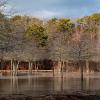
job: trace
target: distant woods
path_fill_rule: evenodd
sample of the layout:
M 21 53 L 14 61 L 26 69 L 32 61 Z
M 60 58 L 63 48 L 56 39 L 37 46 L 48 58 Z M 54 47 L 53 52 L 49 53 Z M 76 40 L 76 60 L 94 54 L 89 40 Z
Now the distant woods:
M 59 18 L 61 19 L 53 18 L 52 19 L 45 21 L 46 20 L 42 20 L 28 16 L 23 16 L 17 15 L 10 18 L 7 17 L 1 13 L 0 14 L 0 49 L 6 50 L 9 52 L 17 52 L 17 50 L 21 51 L 22 50 L 23 52 L 27 50 L 25 49 L 29 50 L 28 52 L 29 54 L 29 52 L 33 53 L 33 57 L 32 58 L 34 57 L 34 52 L 39 50 L 40 49 L 44 49 L 51 55 L 48 57 L 53 58 L 59 60 L 60 58 L 63 59 L 76 59 L 80 60 L 89 58 L 93 55 L 92 52 L 94 48 L 96 48 L 97 45 L 99 41 L 98 42 L 99 29 L 100 19 L 100 15 L 99 13 L 93 14 L 90 16 L 86 16 L 82 18 L 77 19 L 77 21 L 72 21 L 71 19 L 65 18 Z M 32 46 L 28 47 L 26 47 L 30 45 Z M 66 54 L 66 57 L 63 57 L 63 55 L 65 56 Z M 57 57 L 52 57 L 54 56 L 59 56 Z M 29 59 L 31 59 L 30 56 Z

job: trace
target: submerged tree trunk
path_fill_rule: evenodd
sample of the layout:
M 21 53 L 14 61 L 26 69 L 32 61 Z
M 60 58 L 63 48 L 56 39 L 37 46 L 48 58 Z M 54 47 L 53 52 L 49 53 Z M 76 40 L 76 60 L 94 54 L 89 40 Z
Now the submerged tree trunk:
M 61 73 L 62 69 L 62 62 L 60 61 L 58 61 L 58 66 L 56 71 L 58 72 L 56 73 Z
M 83 82 L 83 66 L 81 66 L 81 79 Z
M 53 60 L 52 64 L 53 76 L 54 78 L 55 74 L 55 67 L 54 69 L 55 65 L 55 62 Z
M 63 61 L 58 61 L 58 67 L 56 71 L 57 71 L 58 75 L 61 75 L 59 76 L 63 77 L 63 63 L 64 65 Z
M 63 79 L 63 73 L 64 65 L 64 61 L 62 61 L 61 64 L 61 76 Z
M 38 67 L 39 63 L 37 60 L 36 67 L 37 72 L 38 71 Z
M 13 76 L 17 75 L 16 74 L 16 70 L 15 61 L 13 61 Z
M 21 62 L 17 61 L 16 68 L 16 76 L 18 73 L 19 63 Z
M 11 76 L 16 76 L 18 71 L 19 63 L 21 62 L 17 61 L 13 60 L 15 59 L 11 59 Z
M 37 67 L 36 69 L 37 65 L 35 64 L 37 64 L 35 60 L 34 64 L 34 68 L 35 66 L 34 70 L 37 71 Z
M 83 70 L 83 66 L 81 65 L 81 61 L 79 61 L 79 66 L 81 70 L 81 90 L 83 90 L 83 85 L 84 79 L 83 74 L 84 76 Z

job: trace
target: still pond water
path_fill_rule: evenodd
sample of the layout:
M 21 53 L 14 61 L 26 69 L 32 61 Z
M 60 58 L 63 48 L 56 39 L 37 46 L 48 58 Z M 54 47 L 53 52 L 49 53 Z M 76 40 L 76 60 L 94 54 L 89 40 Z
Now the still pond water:
M 55 76 L 54 78 L 52 72 L 36 72 L 38 73 L 34 73 L 34 75 L 15 76 L 14 77 L 6 76 L 0 76 L 0 94 L 25 94 L 35 96 L 41 95 L 49 93 L 66 91 L 77 91 L 81 90 L 81 84 L 80 77 L 80 73 L 64 73 L 64 75 L 63 79 L 59 76 Z M 84 74 L 84 78 L 83 87 L 84 90 L 95 91 L 99 91 L 100 89 L 100 73 L 91 73 L 89 74 Z

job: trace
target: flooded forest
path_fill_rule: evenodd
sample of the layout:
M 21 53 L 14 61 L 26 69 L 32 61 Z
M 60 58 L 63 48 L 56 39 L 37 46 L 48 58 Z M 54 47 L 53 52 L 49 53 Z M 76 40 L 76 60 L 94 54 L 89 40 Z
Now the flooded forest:
M 21 16 L 17 15 L 10 18 L 1 13 L 0 14 L 0 69 L 3 70 L 12 70 L 16 72 L 16 70 L 31 70 L 29 71 L 36 70 L 52 70 L 58 72 L 64 71 L 69 72 L 76 72 L 81 70 L 81 69 L 86 72 L 99 72 L 100 70 L 100 60 L 99 62 L 100 56 L 100 14 L 98 13 L 93 14 L 89 16 L 85 16 L 74 21 L 68 18 L 59 18 L 61 19 L 54 18 L 47 20 L 42 20 L 28 16 Z
M 0 0 L 0 100 L 6 100 L 1 98 L 1 93 L 6 98 L 5 94 L 9 95 L 10 94 L 15 97 L 18 97 L 13 95 L 18 95 L 19 98 L 21 95 L 26 96 L 39 96 L 49 94 L 50 98 L 53 92 L 55 98 L 55 93 L 59 96 L 66 93 L 68 98 L 70 98 L 67 93 L 71 93 L 72 99 L 61 99 L 63 100 L 84 100 L 82 99 L 77 99 L 73 99 L 73 93 L 78 98 L 78 95 L 83 96 L 82 98 L 89 97 L 90 94 L 98 93 L 100 99 L 100 13 L 93 13 L 87 16 L 83 16 L 78 18 L 58 17 L 54 17 L 45 19 L 34 17 L 30 15 L 16 14 L 12 15 L 4 13 L 4 8 L 8 0 Z M 60 100 L 60 99 L 42 99 L 45 100 Z M 18 99 L 13 99 L 14 100 L 20 100 Z M 21 100 L 27 100 L 25 99 L 20 99 Z M 35 99 L 38 100 L 43 100 L 41 99 Z M 91 100 L 89 99 L 84 99 L 85 100 Z M 11 99 L 6 99 L 8 100 L 13 100 Z M 80 91 L 78 92 L 75 91 Z M 95 94 L 94 97 L 95 99 Z

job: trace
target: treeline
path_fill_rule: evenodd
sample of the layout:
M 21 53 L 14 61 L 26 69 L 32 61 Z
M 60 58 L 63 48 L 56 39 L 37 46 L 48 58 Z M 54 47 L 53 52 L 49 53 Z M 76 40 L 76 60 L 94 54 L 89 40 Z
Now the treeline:
M 39 59 L 44 57 L 45 58 L 49 58 L 57 60 L 68 60 L 66 59 L 73 60 L 84 60 L 92 58 L 95 56 L 97 52 L 94 52 L 99 45 L 99 37 L 100 13 L 93 14 L 90 16 L 86 16 L 82 18 L 77 19 L 76 21 L 72 21 L 71 19 L 65 18 L 59 18 L 61 19 L 53 18 L 51 19 L 46 21 L 35 18 L 28 16 L 21 16 L 17 15 L 10 18 L 7 17 L 1 13 L 0 14 L 0 49 L 2 53 L 3 54 L 1 55 L 6 54 L 2 52 L 9 52 L 9 55 L 12 51 L 14 55 L 15 58 L 16 54 L 20 59 L 20 53 L 23 54 L 27 55 L 27 59 L 36 59 L 36 58 L 33 57 L 37 57 L 38 58 L 39 53 L 40 53 L 40 57 Z M 23 59 L 25 58 L 23 57 L 22 57 Z M 17 53 L 18 51 L 18 55 Z M 43 56 L 42 54 L 43 52 Z

